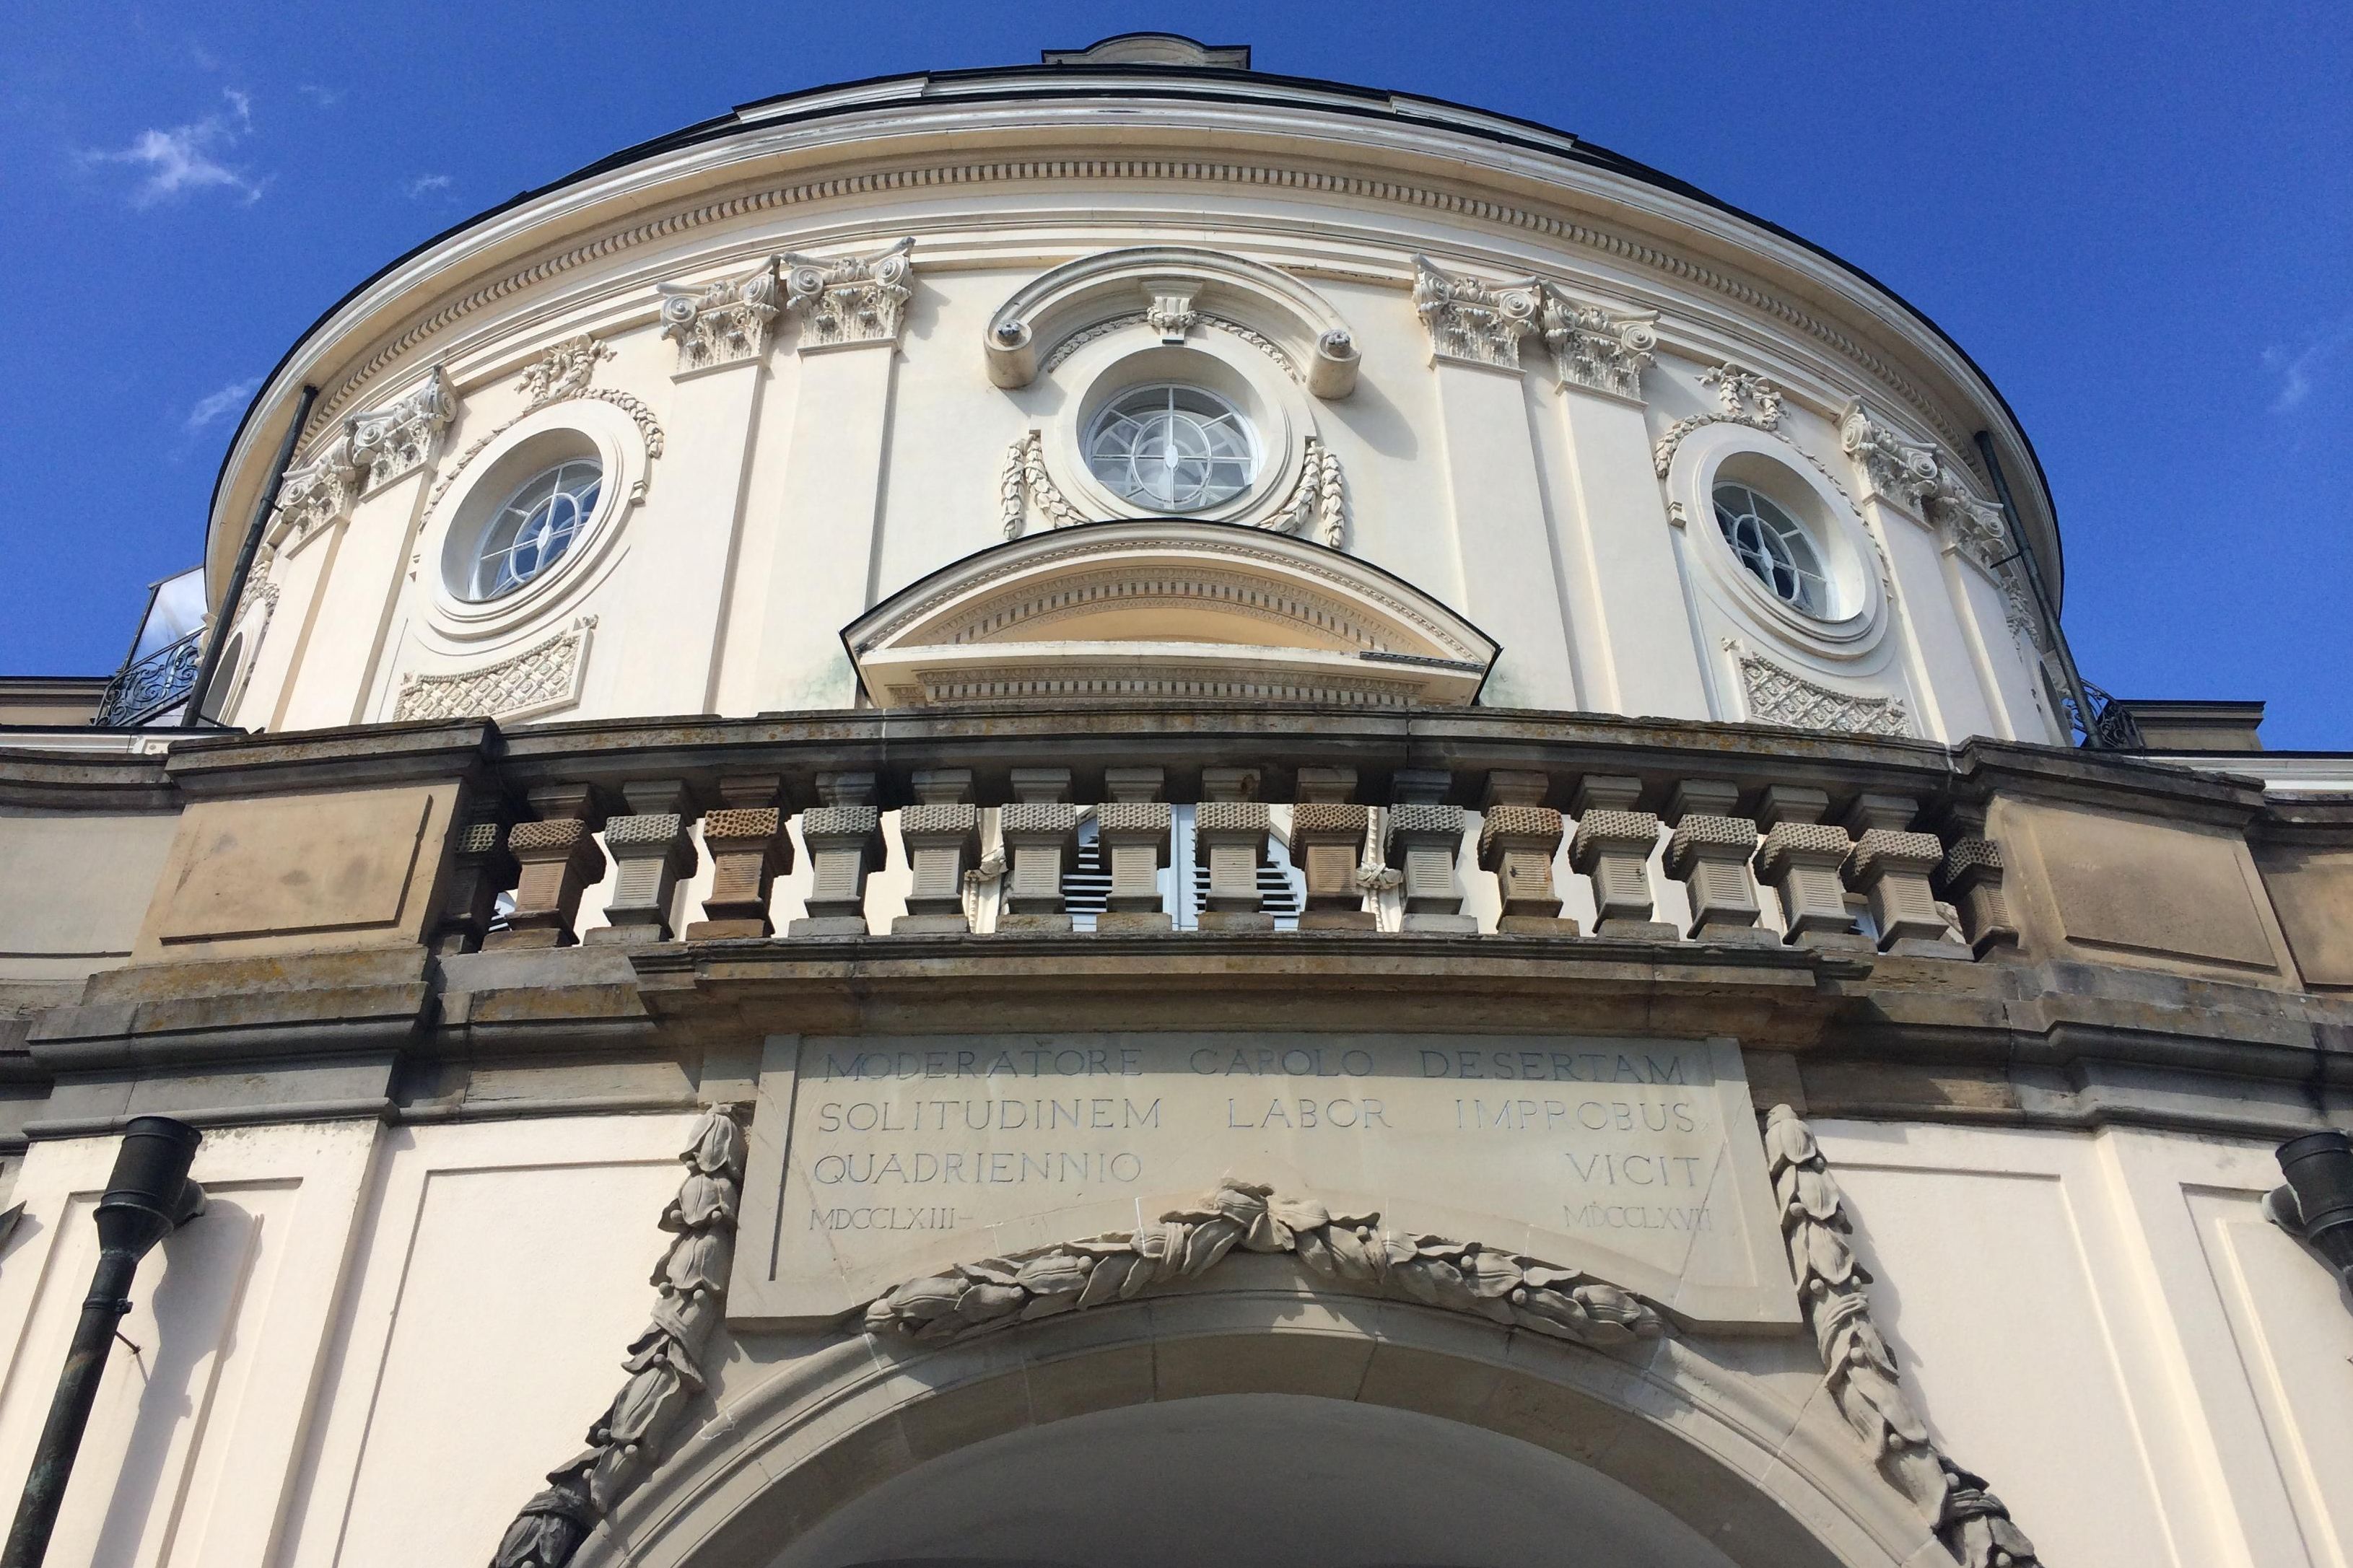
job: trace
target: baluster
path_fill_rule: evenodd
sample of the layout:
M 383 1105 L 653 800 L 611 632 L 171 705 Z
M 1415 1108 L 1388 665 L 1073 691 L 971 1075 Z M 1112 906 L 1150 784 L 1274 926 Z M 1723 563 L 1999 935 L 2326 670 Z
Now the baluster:
M 1487 773 L 1482 801 L 1483 819 L 1479 840 L 1478 865 L 1496 876 L 1503 906 L 1497 931 L 1508 934 L 1577 936 L 1576 921 L 1561 917 L 1562 900 L 1554 882 L 1552 867 L 1566 831 L 1563 815 L 1544 804 L 1552 782 L 1544 773 L 1498 770 Z
M 693 805 L 683 783 L 674 780 L 626 784 L 620 791 L 629 813 L 608 817 L 604 826 L 605 848 L 617 867 L 615 890 L 605 910 L 608 924 L 587 931 L 583 939 L 589 943 L 643 944 L 668 941 L 671 938 L 670 913 L 678 878 L 692 873 L 694 851 L 689 830 Z
M 1786 943 L 1821 949 L 1871 951 L 1871 942 L 1862 935 L 1847 906 L 1841 869 L 1853 845 L 1846 829 L 1822 822 L 1830 805 L 1827 792 L 1806 786 L 1773 785 L 1767 787 L 1757 818 L 1767 833 L 1755 852 L 1754 862 L 1758 880 L 1775 889 L 1784 912 Z
M 1159 766 L 1107 767 L 1104 784 L 1111 798 L 1097 806 L 1098 840 L 1113 879 L 1106 910 L 1097 920 L 1098 933 L 1164 932 L 1172 930 L 1173 919 L 1163 908 L 1156 871 L 1169 863 L 1171 809 L 1160 797 L 1165 786 L 1165 771 Z
M 1647 868 L 1662 827 L 1659 816 L 1635 808 L 1642 789 L 1640 778 L 1614 775 L 1588 775 L 1581 780 L 1572 804 L 1578 821 L 1569 847 L 1571 868 L 1588 877 L 1593 884 L 1597 911 L 1596 936 L 1650 941 L 1673 941 L 1682 934 L 1670 923 L 1652 920 L 1654 905 Z
M 593 836 L 607 816 L 607 796 L 597 785 L 559 784 L 531 789 L 528 799 L 539 819 L 514 823 L 507 831 L 506 846 L 520 868 L 513 909 L 505 930 L 488 933 L 483 944 L 486 949 L 545 948 L 574 943 L 577 908 L 584 891 L 601 879 L 607 864 Z
M 520 868 L 504 843 L 511 809 L 504 801 L 493 800 L 477 804 L 467 816 L 453 843 L 449 881 L 430 944 L 436 955 L 446 956 L 479 951 L 488 932 L 499 895 L 515 886 Z
M 703 844 L 714 865 L 712 889 L 702 906 L 703 919 L 688 926 L 687 940 L 770 937 L 775 933 L 769 910 L 774 877 L 792 865 L 791 843 L 785 830 L 786 814 L 779 805 L 780 783 L 773 774 L 723 775 L 716 785 L 723 807 L 708 812 L 702 819 Z
M 1443 802 L 1451 786 L 1451 774 L 1442 769 L 1400 769 L 1393 775 L 1386 847 L 1388 863 L 1401 871 L 1404 903 L 1403 930 L 1408 931 L 1472 933 L 1477 931 L 1476 919 L 1461 913 L 1462 896 L 1455 878 L 1455 864 L 1467 819 L 1464 809 Z
M 1303 875 L 1307 893 L 1299 923 L 1300 930 L 1377 930 L 1377 915 L 1364 908 L 1364 892 L 1356 879 L 1366 836 L 1369 807 L 1353 802 L 1358 775 L 1353 767 L 1300 767 L 1291 836 L 1292 858 Z
M 999 809 L 999 826 L 1008 863 L 1004 891 L 1005 903 L 996 926 L 999 933 L 1066 933 L 1074 929 L 1063 894 L 1062 879 L 1076 847 L 1077 807 L 1071 804 L 1071 773 L 1067 767 L 1011 769 L 1012 801 Z
M 1934 834 L 1908 831 L 1920 812 L 1918 802 L 1909 797 L 1865 792 L 1852 805 L 1845 821 L 1858 837 L 1842 868 L 1847 887 L 1866 897 L 1878 931 L 1880 950 L 1908 956 L 1969 958 L 1970 951 L 1949 938 L 1947 922 L 1936 907 L 1929 879 L 1945 859 L 1944 845 Z
M 1946 822 L 1955 836 L 1931 883 L 1934 891 L 1957 908 L 1966 937 L 1974 952 L 1981 957 L 2000 950 L 2017 948 L 2021 934 L 2008 907 L 2003 884 L 2005 868 L 2000 847 L 1987 836 L 1987 808 L 1983 803 L 1956 803 L 1946 809 Z
M 906 898 L 907 913 L 893 921 L 893 934 L 940 934 L 969 932 L 970 925 L 963 905 L 963 872 L 978 857 L 978 809 L 972 802 L 972 776 L 968 768 L 915 770 L 911 782 L 916 803 L 900 811 L 900 831 L 913 881 Z
M 1690 940 L 1750 945 L 1776 945 L 1780 939 L 1757 924 L 1762 908 L 1748 866 L 1759 840 L 1755 823 L 1735 815 L 1739 793 L 1736 785 L 1718 781 L 1686 780 L 1677 784 L 1664 818 L 1672 829 L 1664 858 L 1665 870 L 1686 887 L 1692 916 Z
M 1261 910 L 1258 871 L 1267 860 L 1268 805 L 1254 799 L 1261 781 L 1258 770 L 1217 765 L 1203 769 L 1203 799 L 1195 809 L 1196 858 L 1209 869 L 1208 888 L 1198 920 L 1199 930 L 1223 931 L 1264 931 L 1274 930 L 1273 917 Z
M 787 934 L 794 937 L 860 936 L 870 933 L 865 912 L 865 881 L 881 852 L 876 775 L 871 772 L 819 773 L 815 782 L 821 805 L 802 814 L 802 837 L 811 863 L 812 885 L 806 901 L 807 916 L 791 922 Z

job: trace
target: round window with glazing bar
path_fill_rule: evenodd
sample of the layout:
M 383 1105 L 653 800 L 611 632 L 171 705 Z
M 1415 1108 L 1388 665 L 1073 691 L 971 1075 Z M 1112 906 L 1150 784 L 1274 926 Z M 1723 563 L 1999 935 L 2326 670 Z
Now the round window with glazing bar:
M 1810 616 L 1823 616 L 1829 614 L 1830 591 L 1820 553 L 1804 526 L 1770 498 L 1746 485 L 1726 482 L 1713 488 L 1713 505 L 1721 534 L 1743 566 L 1781 601 Z
M 1083 449 L 1090 469 L 1098 480 L 1131 504 L 1159 512 L 1182 513 L 1213 508 L 1246 492 L 1257 478 L 1259 454 L 1256 435 L 1240 411 L 1226 399 L 1197 386 L 1169 384 L 1139 387 L 1123 394 L 1098 415 L 1087 433 Z
M 459 596 L 475 603 L 492 600 L 521 588 L 559 562 L 582 538 L 593 520 L 603 482 L 603 466 L 594 458 L 574 458 L 542 470 L 518 487 L 494 515 L 483 533 Z

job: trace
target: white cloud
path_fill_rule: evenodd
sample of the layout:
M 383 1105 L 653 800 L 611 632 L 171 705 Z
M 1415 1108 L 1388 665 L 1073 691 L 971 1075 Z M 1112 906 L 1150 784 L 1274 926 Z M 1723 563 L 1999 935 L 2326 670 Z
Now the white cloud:
M 186 418 L 185 428 L 192 436 L 236 411 L 250 398 L 259 384 L 259 377 L 230 383 L 199 399 L 193 405 Z
M 345 94 L 343 90 L 311 83 L 299 84 L 297 90 L 321 108 L 331 108 L 342 103 Z
M 454 184 L 452 176 L 445 174 L 434 174 L 417 176 L 403 183 L 403 190 L 411 200 L 420 200 L 433 194 L 448 191 Z
M 260 198 L 266 182 L 257 181 L 226 161 L 227 155 L 251 129 L 251 106 L 248 95 L 234 89 L 226 89 L 227 110 L 179 127 L 143 130 L 123 151 L 85 153 L 86 163 L 130 164 L 145 175 L 131 200 L 142 208 L 195 191 L 222 188 L 250 203 Z
M 2306 402 L 2336 359 L 2353 344 L 2353 317 L 2348 317 L 2308 339 L 2299 347 L 2272 346 L 2263 350 L 2263 366 L 2281 378 L 2272 406 L 2273 413 L 2291 413 Z

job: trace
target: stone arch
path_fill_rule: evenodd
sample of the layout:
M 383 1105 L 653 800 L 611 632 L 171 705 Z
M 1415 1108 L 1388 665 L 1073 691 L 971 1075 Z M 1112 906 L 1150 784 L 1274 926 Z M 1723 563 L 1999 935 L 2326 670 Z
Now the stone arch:
M 985 329 L 984 351 L 991 382 L 1008 391 L 1029 385 L 1058 348 L 1078 333 L 1131 316 L 1179 342 L 1197 321 L 1257 339 L 1320 398 L 1345 398 L 1354 390 L 1359 357 L 1346 323 L 1317 291 L 1281 270 L 1229 253 L 1195 247 L 1153 246 L 1106 251 L 1079 258 L 1042 274 L 1014 293 L 992 314 Z
M 1822 1397 L 1809 1341 L 1658 1341 L 1623 1352 L 1602 1352 L 1414 1306 L 1303 1286 L 1281 1260 L 1248 1258 L 1223 1283 L 1039 1321 L 935 1347 L 886 1345 L 860 1335 L 805 1350 L 780 1364 L 751 1341 L 720 1380 L 721 1415 L 704 1426 L 583 1545 L 579 1568 L 766 1568 L 786 1546 L 875 1487 L 975 1444 L 1092 1414 L 1224 1394 L 1283 1394 L 1409 1412 L 1532 1445 L 1616 1480 L 1658 1506 L 1741 1568 L 1886 1568 L 1940 1560 L 1944 1550 Z
M 871 700 L 882 708 L 993 700 L 1240 698 L 1380 707 L 1472 702 L 1499 646 L 1441 601 L 1340 552 L 1270 531 L 1223 523 L 1145 520 L 1057 530 L 978 552 L 898 592 L 846 628 L 843 637 Z

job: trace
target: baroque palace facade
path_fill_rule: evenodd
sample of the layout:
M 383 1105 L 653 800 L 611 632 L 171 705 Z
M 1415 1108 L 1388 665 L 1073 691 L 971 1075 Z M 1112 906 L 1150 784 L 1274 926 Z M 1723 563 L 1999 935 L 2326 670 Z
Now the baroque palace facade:
M 529 194 L 396 260 L 321 318 L 267 379 L 223 466 L 206 545 L 198 723 L 60 725 L 31 689 L 0 742 L 0 1144 L 16 1206 L 0 1268 L 0 1486 L 26 1479 L 100 1244 L 92 1212 L 133 1118 L 189 1123 L 206 1206 L 146 1256 L 62 1492 L 54 1563 L 831 1568 L 897 1563 L 1859 1568 L 2337 1564 L 2353 1550 L 2352 1157 L 2353 760 L 2256 751 L 2243 705 L 2097 703 L 2058 637 L 2059 532 L 2026 436 L 1967 355 L 1886 289 L 1795 237 L 1576 138 L 1462 107 L 1250 71 L 1247 51 L 1134 35 L 1023 68 L 885 79 L 755 103 Z

